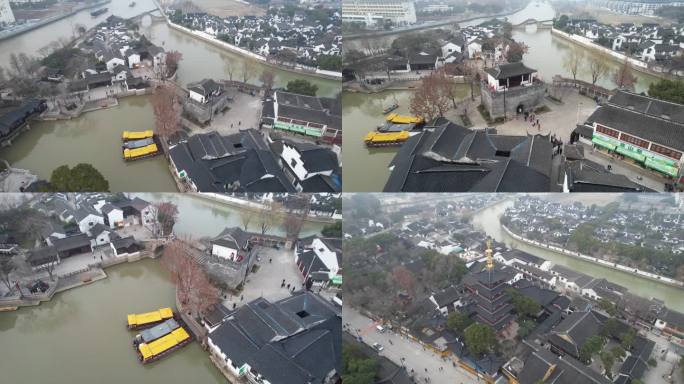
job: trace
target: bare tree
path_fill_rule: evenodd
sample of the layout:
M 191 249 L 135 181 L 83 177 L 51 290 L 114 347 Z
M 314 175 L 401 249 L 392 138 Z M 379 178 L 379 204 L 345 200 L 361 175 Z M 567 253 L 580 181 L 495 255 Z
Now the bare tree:
M 242 66 L 242 79 L 244 83 L 246 83 L 255 76 L 258 70 L 256 63 L 254 60 L 247 60 L 247 59 L 243 61 Z
M 165 76 L 168 77 L 172 76 L 176 72 L 178 68 L 178 64 L 182 59 L 182 53 L 174 50 L 175 51 L 170 51 L 166 53 L 165 58 L 166 72 Z
M 161 237 L 169 236 L 172 232 L 178 217 L 179 211 L 177 206 L 170 202 L 160 202 L 152 205 L 151 212 L 154 218 L 154 222 L 150 226 L 154 236 Z
M 155 119 L 155 127 L 158 134 L 166 139 L 179 131 L 181 127 L 180 123 L 181 107 L 178 96 L 172 85 L 161 85 L 156 88 L 151 100 Z M 166 140 L 162 140 L 162 143 L 166 143 Z
M 12 292 L 14 288 L 14 282 L 10 275 L 16 270 L 16 265 L 12 257 L 3 254 L 0 258 L 0 278 L 10 292 Z
M 217 303 L 219 299 L 219 290 L 212 284 L 203 268 L 196 260 L 193 256 L 194 251 L 190 244 L 192 240 L 188 239 L 176 239 L 165 247 L 162 257 L 162 264 L 169 272 L 172 280 L 176 285 L 178 299 L 183 308 L 180 310 L 186 310 L 194 316 L 202 314 Z
M 592 81 L 592 85 L 596 85 L 597 81 L 605 76 L 609 73 L 610 69 L 610 64 L 609 66 L 610 58 L 604 53 L 600 53 L 591 56 L 588 61 L 586 70 L 591 77 Z
M 577 81 L 577 76 L 580 71 L 584 65 L 585 57 L 583 51 L 579 49 L 571 48 L 564 57 L 562 64 L 563 68 L 572 74 L 573 80 Z
M 445 69 L 441 69 L 436 71 L 435 72 L 435 81 L 439 86 L 446 97 L 447 96 L 452 101 L 452 105 L 454 109 L 457 107 L 456 103 L 456 99 L 458 96 L 457 88 L 457 84 L 455 80 L 452 76 L 448 75 Z
M 422 78 L 420 86 L 414 92 L 410 100 L 410 111 L 414 114 L 425 118 L 431 120 L 438 116 L 442 116 L 449 109 L 450 99 L 449 95 L 444 92 L 444 88 L 440 83 L 440 74 L 433 73 L 428 76 Z
M 263 70 L 260 76 L 260 81 L 262 82 L 263 86 L 266 91 L 270 91 L 273 88 L 275 76 L 273 72 L 267 69 Z
M 234 63 L 229 59 L 228 59 L 224 61 L 224 67 L 225 71 L 228 75 L 231 82 L 233 81 L 233 77 L 235 69 Z
M 633 72 L 631 64 L 626 57 L 623 63 L 615 72 L 613 79 L 619 88 L 634 89 L 637 79 Z
M 259 216 L 259 223 L 261 234 L 264 235 L 276 224 L 279 213 L 279 204 L 272 202 L 266 208 L 260 211 Z
M 240 212 L 240 218 L 243 228 L 243 230 L 247 230 L 247 229 L 254 218 L 255 218 L 256 214 L 253 210 L 245 209 Z

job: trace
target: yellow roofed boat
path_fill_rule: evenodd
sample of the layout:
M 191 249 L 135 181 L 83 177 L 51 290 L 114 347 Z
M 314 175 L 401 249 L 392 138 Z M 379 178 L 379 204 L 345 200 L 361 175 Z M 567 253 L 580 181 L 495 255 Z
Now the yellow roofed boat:
M 153 138 L 154 134 L 152 130 L 147 130 L 145 131 L 123 131 L 122 135 L 122 139 L 125 141 L 132 140 L 139 140 L 149 138 Z
M 152 362 L 160 358 L 176 349 L 185 345 L 191 341 L 191 338 L 187 331 L 182 327 L 176 329 L 167 335 L 160 338 L 150 343 L 141 343 L 138 347 L 138 353 L 140 360 L 144 363 Z
M 155 155 L 159 152 L 158 148 L 156 144 L 151 144 L 146 146 L 138 148 L 132 149 L 127 148 L 123 150 L 123 154 L 124 160 L 134 160 L 139 159 L 150 156 Z
M 128 314 L 128 329 L 135 329 L 143 327 L 155 325 L 161 322 L 174 317 L 172 308 L 162 308 L 158 310 L 150 312 L 138 314 Z
M 409 139 L 410 135 L 409 131 L 400 131 L 398 132 L 383 133 L 381 132 L 370 132 L 365 136 L 364 141 L 367 146 L 387 146 L 400 145 L 404 142 Z
M 397 124 L 420 124 L 424 122 L 424 120 L 422 117 L 414 116 L 410 116 L 400 115 L 395 113 L 391 113 L 385 117 L 387 121 Z

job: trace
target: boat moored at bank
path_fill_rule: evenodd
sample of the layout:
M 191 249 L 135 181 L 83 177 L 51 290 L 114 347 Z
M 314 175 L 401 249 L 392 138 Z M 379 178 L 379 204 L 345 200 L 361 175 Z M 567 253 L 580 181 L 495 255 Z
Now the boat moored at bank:
M 168 319 L 174 318 L 173 310 L 167 307 L 161 309 L 145 313 L 137 314 L 129 314 L 127 318 L 127 325 L 129 329 L 141 329 L 153 326 L 163 322 Z
M 190 343 L 192 339 L 191 335 L 183 327 L 179 327 L 168 334 L 149 343 L 141 343 L 138 345 L 136 350 L 140 361 L 144 364 L 153 362 Z

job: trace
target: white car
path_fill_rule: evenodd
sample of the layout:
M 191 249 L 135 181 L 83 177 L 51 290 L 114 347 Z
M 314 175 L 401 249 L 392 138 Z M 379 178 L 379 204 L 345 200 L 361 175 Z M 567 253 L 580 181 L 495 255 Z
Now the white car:
M 373 343 L 372 347 L 377 351 L 380 352 L 384 349 L 384 347 L 378 343 Z

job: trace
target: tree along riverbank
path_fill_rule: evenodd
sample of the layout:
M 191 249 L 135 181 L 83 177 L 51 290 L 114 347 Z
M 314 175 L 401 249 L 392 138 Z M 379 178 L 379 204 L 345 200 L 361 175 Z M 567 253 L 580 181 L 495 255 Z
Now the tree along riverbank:
M 503 224 L 501 226 L 507 234 L 515 239 L 537 248 L 544 249 L 567 256 L 579 259 L 586 261 L 619 271 L 674 287 L 684 289 L 684 282 L 663 276 L 640 270 L 636 268 L 626 266 L 576 252 L 572 252 L 555 245 L 542 243 L 534 240 L 528 239 L 515 233 Z
M 644 62 L 615 51 L 592 42 L 583 37 L 569 34 L 555 28 L 551 28 L 551 34 L 581 47 L 589 49 L 598 52 L 606 54 L 615 62 L 620 64 L 627 60 L 631 64 L 633 69 L 639 72 L 657 77 L 662 79 L 675 80 L 680 80 L 681 77 L 662 72 L 658 72 L 648 68 L 648 64 Z

